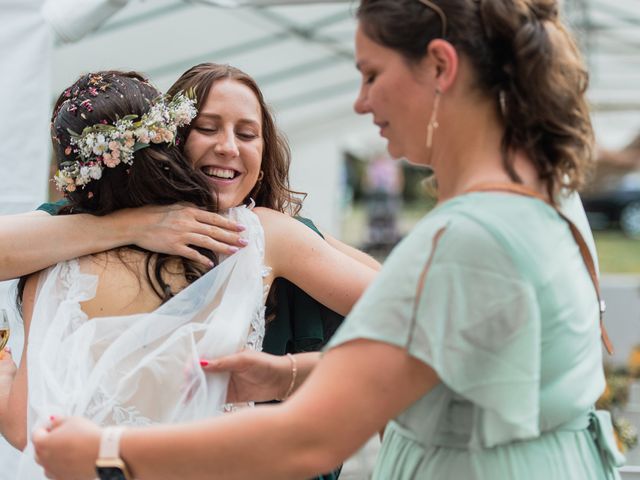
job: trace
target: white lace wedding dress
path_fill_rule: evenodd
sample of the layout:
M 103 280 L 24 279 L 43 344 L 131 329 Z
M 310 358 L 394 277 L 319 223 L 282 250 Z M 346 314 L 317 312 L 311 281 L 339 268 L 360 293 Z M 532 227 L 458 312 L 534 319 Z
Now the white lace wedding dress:
M 250 244 L 228 258 L 152 313 L 115 317 L 87 318 L 79 304 L 95 296 L 98 277 L 82 273 L 77 259 L 61 263 L 47 270 L 41 277 L 30 328 L 28 348 L 28 430 L 46 423 L 51 415 L 76 415 L 86 417 L 101 425 L 121 424 L 134 425 L 188 421 L 216 415 L 224 411 L 228 374 L 204 374 L 199 364 L 200 358 L 213 358 L 238 351 L 246 347 L 260 350 L 264 333 L 264 277 L 268 271 L 264 265 L 264 233 L 257 217 L 248 207 L 236 207 L 229 212 L 230 216 L 247 227 L 245 234 Z M 42 469 L 33 461 L 33 448 L 30 440 L 20 462 L 18 479 L 45 479 Z

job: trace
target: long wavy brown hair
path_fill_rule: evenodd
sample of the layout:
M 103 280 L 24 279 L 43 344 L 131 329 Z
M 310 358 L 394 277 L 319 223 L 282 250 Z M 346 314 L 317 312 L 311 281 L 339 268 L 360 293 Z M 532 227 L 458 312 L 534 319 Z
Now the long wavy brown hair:
M 443 12 L 446 18 L 446 40 L 468 59 L 475 70 L 477 87 L 495 101 L 495 106 L 503 120 L 502 156 L 504 168 L 513 181 L 522 183 L 514 167 L 514 152 L 520 150 L 528 155 L 552 197 L 561 188 L 575 190 L 582 187 L 595 162 L 593 131 L 585 94 L 588 84 L 588 74 L 576 43 L 560 20 L 557 0 L 432 0 Z M 443 36 L 442 20 L 437 11 L 416 0 L 361 0 L 357 15 L 365 34 L 375 42 L 400 53 L 410 65 L 418 61 L 426 54 L 429 41 Z
M 306 194 L 291 190 L 289 184 L 289 169 L 291 158 L 290 150 L 287 140 L 277 128 L 272 114 L 257 84 L 253 78 L 244 72 L 232 66 L 213 63 L 202 63 L 191 68 L 182 74 L 174 84 L 168 90 L 169 96 L 181 91 L 194 91 L 199 106 L 207 99 L 209 92 L 216 81 L 225 80 L 234 80 L 248 87 L 255 95 L 259 103 L 262 115 L 262 135 L 264 143 L 263 156 L 261 166 L 264 176 L 256 185 L 249 195 L 255 201 L 256 205 L 269 208 L 295 216 L 300 210 Z M 179 132 L 183 143 L 189 135 L 191 127 L 187 126 Z

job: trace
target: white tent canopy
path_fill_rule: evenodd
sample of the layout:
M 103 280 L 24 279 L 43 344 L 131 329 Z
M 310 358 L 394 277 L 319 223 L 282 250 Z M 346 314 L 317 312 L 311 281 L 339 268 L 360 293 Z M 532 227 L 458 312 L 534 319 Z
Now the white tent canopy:
M 341 150 L 345 148 L 368 149 L 385 148 L 367 118 L 358 118 L 352 111 L 351 106 L 357 92 L 359 79 L 354 67 L 353 38 L 355 27 L 354 11 L 357 5 L 355 1 L 271 0 L 201 0 L 193 4 L 178 0 L 130 1 L 97 31 L 76 44 L 56 44 L 53 56 L 53 90 L 58 92 L 81 72 L 102 68 L 129 68 L 144 71 L 161 88 L 167 88 L 186 68 L 203 61 L 230 63 L 243 69 L 255 77 L 276 112 L 279 124 L 290 137 L 294 153 L 292 176 L 294 186 L 311 193 L 307 205 L 308 211 L 326 227 L 338 234 L 339 214 L 336 199 L 340 175 Z M 604 0 L 564 0 L 565 14 L 577 32 L 592 72 L 590 95 L 599 143 L 608 148 L 623 146 L 640 130 L 640 13 L 636 0 L 617 0 L 614 7 Z M 247 7 L 234 9 L 212 8 L 212 5 Z M 74 25 L 73 18 L 65 13 L 66 25 Z M 79 0 L 57 0 L 63 3 L 73 3 Z
M 199 0 L 192 2 L 176 0 L 46 0 L 43 12 L 58 36 L 50 56 L 47 47 L 21 56 L 41 64 L 37 90 L 40 115 L 47 119 L 53 96 L 85 71 L 109 68 L 140 70 L 148 75 L 161 89 L 165 89 L 188 67 L 203 61 L 230 63 L 245 70 L 256 78 L 276 112 L 279 124 L 290 137 L 295 154 L 293 172 L 294 186 L 312 192 L 308 204 L 311 213 L 332 230 L 337 226 L 337 211 L 330 208 L 339 178 L 340 151 L 344 148 L 378 148 L 382 145 L 368 119 L 358 118 L 350 109 L 358 87 L 358 75 L 353 67 L 354 1 L 300 0 Z M 614 7 L 603 0 L 564 0 L 565 11 L 583 41 L 592 71 L 591 97 L 599 141 L 606 147 L 622 146 L 640 129 L 640 15 L 636 0 L 617 0 Z M 33 145 L 34 136 L 43 125 L 42 119 L 27 129 L 0 128 L 0 135 L 12 139 L 11 154 L 0 153 L 0 168 L 10 168 L 13 176 L 17 175 L 15 158 L 25 158 L 18 166 L 28 172 L 31 186 L 43 192 L 44 178 L 34 179 L 34 162 L 44 162 L 44 147 L 39 147 L 37 159 L 33 151 L 20 150 L 20 144 Z M 29 108 L 24 96 L 2 115 L 5 120 Z M 32 5 L 36 14 L 41 0 L 0 0 L 0 5 Z M 24 91 L 30 84 L 23 77 L 13 87 L 2 91 Z M 32 26 L 19 32 L 22 40 L 34 36 Z M 42 103 L 42 92 L 50 87 L 48 104 Z M 41 46 L 45 44 L 46 28 L 41 21 Z M 9 45 L 9 32 L 4 44 Z M 28 130 L 30 141 L 24 136 Z

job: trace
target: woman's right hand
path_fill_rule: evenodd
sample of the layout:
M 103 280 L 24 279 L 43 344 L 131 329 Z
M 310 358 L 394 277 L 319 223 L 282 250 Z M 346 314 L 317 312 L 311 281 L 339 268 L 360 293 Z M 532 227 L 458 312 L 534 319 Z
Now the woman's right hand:
M 0 350 L 0 400 L 5 401 L 8 399 L 17 370 L 16 365 L 12 357 L 10 348 L 6 347 L 4 350 Z
M 124 210 L 113 214 L 126 230 L 130 238 L 130 242 L 148 250 L 156 252 L 177 255 L 197 262 L 207 266 L 212 267 L 210 260 L 196 250 L 193 246 L 210 250 L 218 254 L 231 254 L 246 246 L 246 241 L 241 237 L 240 232 L 244 231 L 245 227 L 230 220 L 219 214 L 206 211 L 196 207 L 184 204 L 175 204 L 168 206 L 149 206 L 133 209 Z
M 238 403 L 255 401 L 260 402 L 269 401 L 283 397 L 290 382 L 291 370 L 290 360 L 285 356 L 279 356 L 251 350 L 245 350 L 235 354 L 211 360 L 201 360 L 201 365 L 204 371 L 210 373 L 229 372 L 231 375 L 228 388 L 227 403 Z

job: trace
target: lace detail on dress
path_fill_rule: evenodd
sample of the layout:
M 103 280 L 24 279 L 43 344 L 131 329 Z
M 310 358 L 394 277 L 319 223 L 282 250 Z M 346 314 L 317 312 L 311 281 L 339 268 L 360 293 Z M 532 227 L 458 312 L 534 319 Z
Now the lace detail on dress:
M 124 406 L 118 403 L 114 403 L 105 392 L 103 388 L 98 387 L 91 399 L 85 410 L 84 416 L 97 422 L 102 426 L 114 425 L 145 426 L 151 425 L 155 422 L 142 414 L 140 410 L 134 405 Z M 94 418 L 99 416 L 103 418 Z M 105 418 L 105 411 L 107 416 Z
M 143 416 L 139 410 L 135 406 L 123 407 L 116 404 L 113 408 L 112 418 L 115 424 L 119 425 L 140 426 L 145 426 L 150 425 L 153 423 L 149 418 Z
M 246 206 L 242 206 L 230 209 L 228 212 L 229 217 L 247 226 L 247 234 L 251 237 L 250 241 L 256 242 L 256 246 L 260 255 L 261 263 L 260 275 L 263 279 L 268 277 L 272 273 L 272 268 L 264 264 L 265 246 L 264 232 L 257 216 L 251 212 L 256 203 L 250 198 L 250 204 Z M 251 319 L 250 328 L 245 348 L 257 351 L 261 351 L 265 334 L 265 313 L 266 309 L 264 305 L 270 288 L 270 284 L 263 284 L 263 292 L 262 305 L 254 314 Z
M 87 317 L 81 308 L 81 302 L 92 299 L 95 295 L 97 284 L 97 277 L 93 275 L 83 274 L 80 269 L 80 262 L 77 257 L 59 264 L 51 269 L 59 268 L 58 278 L 60 282 L 61 291 L 59 293 L 61 297 L 60 311 L 64 311 L 68 321 L 66 325 L 67 329 L 65 334 L 69 335 L 87 321 Z
M 59 277 L 62 285 L 67 291 L 71 290 L 80 271 L 79 262 L 77 258 L 75 258 L 60 264 L 60 273 Z

